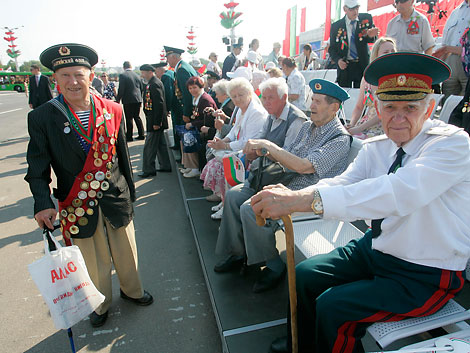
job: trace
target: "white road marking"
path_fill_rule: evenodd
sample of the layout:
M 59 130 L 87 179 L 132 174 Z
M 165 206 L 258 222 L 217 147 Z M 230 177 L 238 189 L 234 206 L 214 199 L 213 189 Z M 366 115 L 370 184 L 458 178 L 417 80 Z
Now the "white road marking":
M 15 109 L 3 112 L 0 112 L 0 116 L 2 114 L 4 114 L 17 111 L 24 109 L 22 108 L 19 108 Z

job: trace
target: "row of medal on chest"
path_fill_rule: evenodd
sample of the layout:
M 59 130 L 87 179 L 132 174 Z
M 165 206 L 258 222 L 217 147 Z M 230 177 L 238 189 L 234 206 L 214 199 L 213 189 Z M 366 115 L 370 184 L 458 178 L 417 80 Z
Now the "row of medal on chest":
M 102 171 L 98 171 L 94 174 L 90 173 L 85 174 L 84 178 L 85 180 L 80 183 L 80 190 L 76 198 L 72 200 L 72 205 L 66 208 L 61 210 L 60 216 L 61 220 L 61 224 L 65 226 L 67 222 L 74 223 L 78 221 L 79 226 L 86 226 L 89 220 L 85 217 L 85 213 L 90 216 L 94 214 L 93 208 L 98 205 L 98 199 L 103 198 L 103 191 L 109 190 L 109 182 L 103 179 L 111 179 L 111 173 L 108 169 L 106 173 Z M 76 226 L 70 226 L 70 233 L 75 234 L 79 234 L 79 228 Z

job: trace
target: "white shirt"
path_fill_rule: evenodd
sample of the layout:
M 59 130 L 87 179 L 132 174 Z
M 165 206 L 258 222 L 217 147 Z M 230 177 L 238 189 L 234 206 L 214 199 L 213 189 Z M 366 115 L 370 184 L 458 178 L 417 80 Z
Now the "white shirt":
M 381 226 L 382 232 L 379 237 L 373 239 L 372 248 L 412 263 L 443 269 L 458 271 L 465 269 L 470 252 L 470 140 L 467 134 L 462 131 L 446 136 L 445 131 L 462 130 L 455 127 L 436 120 L 427 120 L 420 133 L 403 147 L 406 154 L 403 159 L 403 166 L 397 170 L 395 174 L 386 175 L 396 156 L 397 146 L 384 135 L 370 139 L 365 144 L 354 161 L 343 174 L 337 177 L 320 181 L 316 186 L 321 194 L 324 210 L 324 218 L 339 219 L 346 221 L 353 221 L 359 219 L 384 219 Z
M 291 103 L 303 111 L 306 111 L 305 100 L 306 100 L 305 83 L 305 79 L 303 75 L 299 71 L 296 67 L 287 78 L 288 94 L 295 94 L 299 95 L 299 98 Z
M 258 139 L 261 135 L 263 126 L 268 114 L 267 112 L 260 103 L 255 101 L 253 97 L 247 109 L 243 115 L 241 109 L 238 109 L 235 124 L 226 137 L 232 142 L 228 143 L 233 151 L 238 151 L 243 149 L 248 139 Z
M 464 0 L 458 7 L 454 9 L 446 22 L 443 32 L 443 37 L 442 44 L 450 46 L 461 46 L 460 42 L 460 38 L 462 37 L 464 30 L 470 26 L 470 8 L 469 4 Z
M 432 35 L 429 23 L 426 17 L 418 12 L 414 9 L 410 18 L 406 22 L 402 17 L 400 13 L 388 22 L 387 29 L 387 35 L 385 36 L 395 38 L 397 46 L 397 51 L 406 51 L 410 52 L 423 53 L 436 44 Z M 420 31 L 416 34 L 408 34 L 407 31 L 411 20 L 416 21 Z
M 208 61 L 210 62 L 207 65 L 207 71 L 211 71 L 219 75 L 220 77 L 222 74 L 222 70 L 218 64 L 212 61 Z

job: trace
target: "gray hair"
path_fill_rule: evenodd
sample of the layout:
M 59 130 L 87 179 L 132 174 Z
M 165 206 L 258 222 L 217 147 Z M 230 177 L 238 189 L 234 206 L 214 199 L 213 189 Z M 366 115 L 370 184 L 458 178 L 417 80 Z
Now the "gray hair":
M 235 78 L 228 82 L 227 89 L 228 94 L 231 98 L 232 94 L 232 90 L 238 89 L 247 94 L 251 94 L 255 92 L 254 91 L 253 87 L 250 82 L 246 79 L 241 77 L 237 78 Z
M 263 94 L 266 89 L 276 89 L 278 94 L 279 98 L 281 98 L 285 95 L 288 95 L 288 86 L 285 79 L 283 78 L 278 77 L 274 77 L 262 82 L 259 86 L 259 88 L 262 94 Z
M 222 79 L 214 84 L 212 87 L 212 88 L 216 93 L 221 94 L 228 95 L 227 89 L 228 87 L 229 81 Z

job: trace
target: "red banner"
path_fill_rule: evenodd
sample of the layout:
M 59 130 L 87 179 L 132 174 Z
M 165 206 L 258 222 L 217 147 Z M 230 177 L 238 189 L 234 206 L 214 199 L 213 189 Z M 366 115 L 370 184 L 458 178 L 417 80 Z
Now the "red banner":
M 389 5 L 394 3 L 394 0 L 368 0 L 368 4 L 367 9 L 368 11 Z

